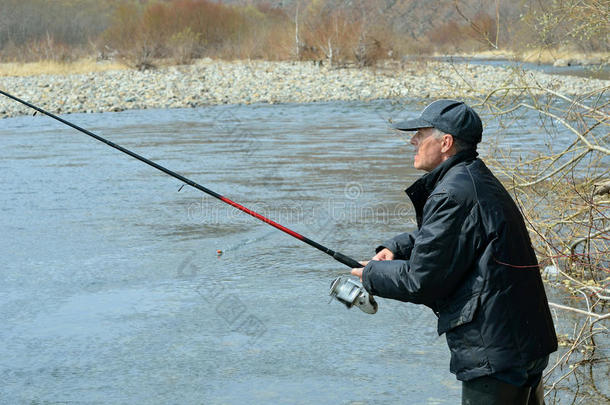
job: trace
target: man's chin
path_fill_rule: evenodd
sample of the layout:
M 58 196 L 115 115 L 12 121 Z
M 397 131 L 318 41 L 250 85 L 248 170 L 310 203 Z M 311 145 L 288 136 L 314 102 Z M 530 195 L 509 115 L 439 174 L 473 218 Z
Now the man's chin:
M 432 170 L 431 168 L 423 167 L 419 164 L 418 163 L 414 163 L 413 166 L 416 170 L 421 170 L 426 172 L 430 172 Z

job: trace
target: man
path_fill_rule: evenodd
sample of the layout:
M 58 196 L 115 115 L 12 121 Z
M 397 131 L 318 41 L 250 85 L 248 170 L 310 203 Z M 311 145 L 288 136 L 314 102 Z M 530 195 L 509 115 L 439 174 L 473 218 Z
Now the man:
M 548 355 L 557 349 L 557 340 L 535 254 L 522 215 L 506 190 L 477 156 L 476 147 L 482 136 L 482 123 L 477 113 L 463 102 L 451 100 L 438 100 L 426 107 L 418 118 L 398 123 L 395 128 L 402 131 L 417 131 L 410 141 L 415 148 L 414 168 L 428 172 L 406 190 L 415 208 L 418 230 L 394 237 L 377 248 L 375 256 L 362 268 L 352 270 L 352 274 L 359 276 L 368 292 L 377 296 L 426 305 L 438 315 L 438 334 L 445 334 L 451 353 L 450 369 L 462 383 L 462 404 L 544 404 L 541 373 L 548 363 Z

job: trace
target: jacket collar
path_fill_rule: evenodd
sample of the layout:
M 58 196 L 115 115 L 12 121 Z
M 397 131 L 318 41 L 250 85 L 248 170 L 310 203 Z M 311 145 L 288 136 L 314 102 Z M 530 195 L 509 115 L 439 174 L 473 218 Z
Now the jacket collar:
M 477 158 L 478 154 L 476 151 L 470 150 L 464 150 L 450 157 L 433 170 L 419 178 L 418 180 L 405 190 L 406 193 L 413 203 L 416 213 L 418 228 L 421 226 L 423 207 L 426 201 L 438 183 L 452 167 L 460 163 L 473 160 Z

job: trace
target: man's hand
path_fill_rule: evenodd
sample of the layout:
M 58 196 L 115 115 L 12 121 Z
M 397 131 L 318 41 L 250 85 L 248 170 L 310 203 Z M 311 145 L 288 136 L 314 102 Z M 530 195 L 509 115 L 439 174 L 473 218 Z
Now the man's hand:
M 384 248 L 371 259 L 372 260 L 377 260 L 381 261 L 386 260 L 393 260 L 394 258 L 394 253 L 389 250 L 390 249 Z
M 385 260 L 393 260 L 394 258 L 394 253 L 389 250 L 390 249 L 384 248 L 371 259 L 372 260 L 382 261 Z M 350 271 L 352 275 L 357 276 L 362 280 L 362 274 L 363 268 L 354 268 Z M 364 266 L 369 262 L 367 261 L 366 261 L 359 262 Z
M 354 268 L 351 270 L 351 274 L 360 278 L 361 282 L 362 280 L 363 267 L 361 268 Z M 364 266 L 366 266 L 367 265 L 369 261 L 360 261 L 362 262 L 358 262 Z

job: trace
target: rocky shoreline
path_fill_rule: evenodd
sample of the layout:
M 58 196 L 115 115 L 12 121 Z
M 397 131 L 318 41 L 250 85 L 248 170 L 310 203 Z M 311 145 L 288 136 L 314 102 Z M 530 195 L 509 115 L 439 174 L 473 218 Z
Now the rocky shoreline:
M 607 86 L 609 81 L 555 75 L 483 65 L 459 64 L 414 61 L 399 64 L 387 62 L 376 68 L 331 68 L 310 62 L 226 61 L 203 59 L 191 65 L 164 67 L 146 71 L 124 70 L 65 75 L 41 75 L 25 77 L 0 77 L 0 89 L 55 113 L 96 112 L 119 111 L 130 109 L 195 107 L 220 104 L 281 103 L 303 103 L 340 100 L 419 99 L 444 97 L 461 98 L 480 97 L 499 87 L 536 83 L 566 95 L 582 95 L 594 89 Z M 31 114 L 31 110 L 5 97 L 0 97 L 0 118 Z

